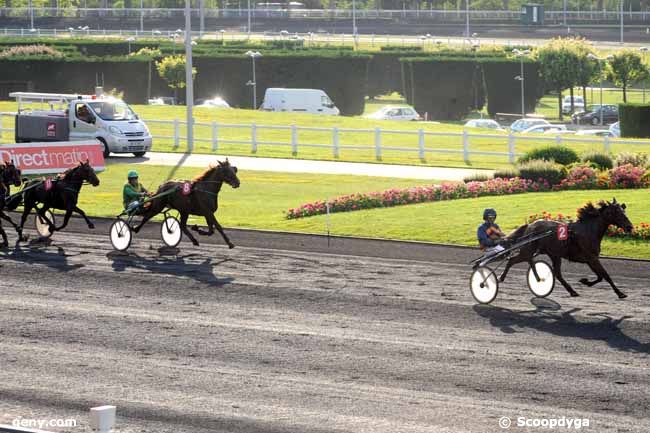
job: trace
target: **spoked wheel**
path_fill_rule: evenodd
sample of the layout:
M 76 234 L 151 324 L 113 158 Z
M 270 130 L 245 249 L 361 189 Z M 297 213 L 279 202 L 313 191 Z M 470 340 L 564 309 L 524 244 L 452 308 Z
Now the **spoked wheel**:
M 167 216 L 164 220 L 161 225 L 161 236 L 164 243 L 169 247 L 173 248 L 177 246 L 180 242 L 182 237 L 182 233 L 178 219 L 171 216 Z
M 470 280 L 470 287 L 472 295 L 476 301 L 482 304 L 489 304 L 497 297 L 499 283 L 496 275 L 493 270 L 486 266 L 480 266 L 473 271 Z
M 118 251 L 126 251 L 129 247 L 131 243 L 132 239 L 132 232 L 130 226 L 125 221 L 121 219 L 117 219 L 112 223 L 110 230 L 110 238 L 113 248 Z
M 555 277 L 553 271 L 552 266 L 546 262 L 541 260 L 537 260 L 533 264 L 539 278 L 539 282 L 536 278 L 532 267 L 529 267 L 527 274 L 527 282 L 529 290 L 537 297 L 542 298 L 546 297 L 552 293 L 555 283 Z
M 46 220 L 37 213 L 35 216 L 35 226 L 36 230 L 40 236 L 44 238 L 48 238 L 52 236 L 52 234 L 49 229 L 49 226 Z M 45 213 L 45 217 L 49 219 L 55 225 L 55 219 L 53 213 L 48 210 Z

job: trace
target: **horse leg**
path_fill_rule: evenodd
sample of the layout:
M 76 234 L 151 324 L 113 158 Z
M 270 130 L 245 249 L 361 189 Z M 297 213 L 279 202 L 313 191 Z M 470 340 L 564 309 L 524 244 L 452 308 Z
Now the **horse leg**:
M 58 227 L 58 228 L 54 226 L 54 224 L 48 221 L 49 224 L 51 224 L 50 232 L 52 233 L 55 231 L 59 231 L 66 227 L 68 224 L 71 217 L 73 211 L 73 207 L 72 206 L 68 206 L 65 213 L 64 218 L 62 225 Z M 44 214 L 49 208 L 45 208 L 42 210 Z
M 602 275 L 599 275 L 597 271 L 595 270 L 593 265 L 591 263 L 587 263 L 591 270 L 595 273 L 597 278 L 595 280 L 591 281 L 586 278 L 584 278 L 580 279 L 580 283 L 581 283 L 589 287 L 591 287 L 598 283 L 603 279 Z
M 142 214 L 142 220 L 138 226 L 133 229 L 134 233 L 138 233 L 143 226 L 152 218 L 163 210 L 164 205 L 157 204 L 159 200 L 154 200 L 150 207 Z
M 4 242 L 0 243 L 0 248 L 4 248 L 8 246 L 8 239 L 5 231 L 0 222 L 0 234 L 2 237 L 3 241 Z
M 17 224 L 13 222 L 11 218 L 2 211 L 0 211 L 0 218 L 4 219 L 4 220 L 9 222 L 14 228 L 18 234 L 18 238 L 22 238 L 22 232 Z
M 610 284 L 614 291 L 620 299 L 624 299 L 628 296 L 618 289 L 612 280 L 608 273 L 604 268 L 597 257 L 596 257 L 589 262 L 590 267 L 595 271 L 599 279 L 603 278 Z
M 212 224 L 222 236 L 225 242 L 226 242 L 230 249 L 234 248 L 235 246 L 229 239 L 227 235 L 225 233 L 222 227 L 218 222 L 215 216 L 211 215 Z
M 84 211 L 77 206 L 76 205 L 73 209 L 73 211 L 77 213 L 83 217 L 86 222 L 89 229 L 94 229 L 95 227 L 94 225 L 89 219 L 86 215 Z
M 181 229 L 185 234 L 192 242 L 195 246 L 198 246 L 199 244 L 198 240 L 193 236 L 190 230 L 188 230 L 187 226 L 187 222 L 189 215 L 190 214 L 181 213 L 180 216 L 180 225 Z
M 552 256 L 551 258 L 553 266 L 553 271 L 555 276 L 562 284 L 572 297 L 576 297 L 580 295 L 568 284 L 568 283 L 563 277 L 561 271 L 561 257 L 556 257 Z
M 214 230 L 213 223 L 210 218 L 210 216 L 205 216 L 206 224 L 207 222 L 208 231 L 205 231 L 198 227 L 198 225 L 194 224 L 191 228 L 191 230 L 196 231 L 200 235 L 207 236 L 211 236 L 214 234 Z

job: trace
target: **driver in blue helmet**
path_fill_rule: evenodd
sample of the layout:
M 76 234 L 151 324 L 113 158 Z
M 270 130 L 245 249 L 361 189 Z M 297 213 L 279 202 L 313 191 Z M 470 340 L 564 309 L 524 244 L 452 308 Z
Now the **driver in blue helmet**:
M 499 226 L 495 222 L 497 215 L 496 209 L 489 208 L 484 210 L 483 217 L 484 222 L 477 228 L 477 236 L 481 250 L 487 252 L 496 252 L 503 251 L 504 247 L 500 245 L 503 241 L 506 235 L 501 230 Z

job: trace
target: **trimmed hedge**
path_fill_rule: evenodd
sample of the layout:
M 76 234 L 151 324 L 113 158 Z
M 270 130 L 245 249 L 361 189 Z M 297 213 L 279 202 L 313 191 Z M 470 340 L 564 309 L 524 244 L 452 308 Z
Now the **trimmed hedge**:
M 619 104 L 619 113 L 621 137 L 650 138 L 650 104 L 636 104 L 628 103 L 626 104 Z
M 519 165 L 518 168 L 521 178 L 527 180 L 535 182 L 544 181 L 548 182 L 551 185 L 555 185 L 559 184 L 566 178 L 568 173 L 565 167 L 552 161 L 538 160 L 531 160 Z
M 535 148 L 530 151 L 525 153 L 522 157 L 519 158 L 519 162 L 524 163 L 533 160 L 553 161 L 559 164 L 565 165 L 569 165 L 579 161 L 579 158 L 576 152 L 572 149 L 563 145 L 554 145 Z
M 488 103 L 487 107 L 489 115 L 493 117 L 498 113 L 521 113 L 521 82 L 513 78 L 521 74 L 521 65 L 519 59 L 493 58 L 479 60 L 483 70 Z M 527 113 L 534 112 L 538 100 L 540 81 L 538 77 L 539 73 L 538 63 L 527 59 L 524 63 L 524 105 Z

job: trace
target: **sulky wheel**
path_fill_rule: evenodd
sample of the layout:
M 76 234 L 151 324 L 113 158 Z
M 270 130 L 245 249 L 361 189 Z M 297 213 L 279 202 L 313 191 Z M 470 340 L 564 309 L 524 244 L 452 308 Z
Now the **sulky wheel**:
M 111 243 L 114 249 L 118 251 L 126 251 L 129 247 L 131 243 L 132 239 L 132 232 L 130 226 L 125 221 L 121 219 L 116 219 L 113 223 L 110 228 L 110 237 Z
M 470 288 L 472 295 L 476 301 L 482 304 L 489 304 L 497 297 L 499 283 L 496 275 L 488 266 L 478 266 L 473 272 L 470 279 Z
M 543 298 L 551 294 L 554 288 L 555 282 L 555 277 L 553 271 L 552 266 L 546 262 L 541 260 L 537 260 L 533 264 L 537 273 L 539 280 L 536 278 L 532 267 L 529 267 L 527 274 L 527 284 L 529 289 L 536 297 Z
M 162 239 L 166 246 L 173 248 L 177 246 L 180 242 L 182 237 L 182 233 L 181 229 L 180 224 L 177 218 L 171 216 L 167 216 L 164 220 L 161 225 L 161 235 Z
M 49 226 L 46 220 L 37 213 L 35 216 L 35 226 L 36 230 L 40 236 L 44 238 L 48 238 L 52 236 L 52 234 L 49 229 Z M 55 225 L 55 217 L 51 211 L 47 210 L 45 213 L 45 217 L 50 220 Z

